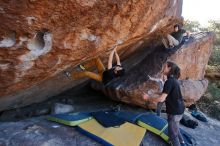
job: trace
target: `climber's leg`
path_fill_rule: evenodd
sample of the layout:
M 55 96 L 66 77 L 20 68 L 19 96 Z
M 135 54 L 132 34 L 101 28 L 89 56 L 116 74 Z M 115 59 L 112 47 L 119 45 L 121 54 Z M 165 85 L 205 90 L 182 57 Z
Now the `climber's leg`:
M 169 34 L 168 33 L 167 38 L 169 42 L 170 47 L 171 46 L 175 46 L 179 45 L 179 41 L 174 38 L 174 37 Z
M 105 68 L 101 60 L 99 59 L 101 58 L 95 58 L 96 66 L 98 70 L 98 72 L 102 77 L 102 75 L 105 70 Z
M 96 66 L 96 58 L 95 58 L 93 59 L 92 59 L 83 64 L 83 67 L 86 69 L 92 68 L 92 67 Z
M 88 77 L 97 81 L 102 82 L 102 76 L 101 76 L 98 74 L 88 71 L 84 71 L 80 72 L 75 72 L 71 75 L 75 78 L 77 78 Z
M 102 74 L 105 70 L 105 68 L 102 62 L 99 57 L 95 58 L 94 58 L 89 61 L 88 61 L 83 65 L 82 66 L 86 69 L 88 69 L 95 66 L 97 69 L 99 74 Z
M 165 47 L 165 48 L 169 48 L 167 44 L 166 38 L 165 40 L 163 37 L 162 42 Z
M 102 75 L 105 69 L 104 66 L 101 61 L 100 58 L 96 58 L 92 59 L 84 64 L 85 65 L 81 65 L 84 71 L 79 72 L 75 72 L 71 75 L 75 78 L 78 78 L 87 77 L 91 78 L 97 81 L 100 81 L 101 83 L 102 79 Z M 94 66 L 98 69 L 98 73 L 99 74 L 95 73 L 89 71 L 87 71 L 85 70 L 92 67 Z

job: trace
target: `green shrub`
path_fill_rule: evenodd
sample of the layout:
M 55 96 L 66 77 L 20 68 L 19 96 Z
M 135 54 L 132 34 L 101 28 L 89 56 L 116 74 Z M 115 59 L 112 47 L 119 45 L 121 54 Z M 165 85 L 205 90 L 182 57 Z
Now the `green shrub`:
M 208 64 L 212 66 L 220 66 L 220 46 L 215 46 L 213 49 L 212 53 L 210 57 L 209 62 Z
M 217 102 L 215 101 L 219 101 L 220 103 L 220 82 L 210 82 L 206 93 L 199 101 L 198 103 L 199 109 L 210 116 L 219 120 L 220 120 L 220 105 L 215 103 Z
M 213 100 L 220 100 L 220 94 L 219 83 L 217 82 L 213 82 L 215 83 L 210 82 L 208 88 L 207 92 L 210 93 L 213 98 Z

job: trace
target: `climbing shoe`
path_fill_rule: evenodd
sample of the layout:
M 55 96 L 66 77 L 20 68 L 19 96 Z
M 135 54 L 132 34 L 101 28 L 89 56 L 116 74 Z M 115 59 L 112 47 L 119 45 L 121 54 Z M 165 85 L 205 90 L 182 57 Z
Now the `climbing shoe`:
M 82 65 L 81 64 L 77 66 L 77 70 L 80 71 L 87 69 Z

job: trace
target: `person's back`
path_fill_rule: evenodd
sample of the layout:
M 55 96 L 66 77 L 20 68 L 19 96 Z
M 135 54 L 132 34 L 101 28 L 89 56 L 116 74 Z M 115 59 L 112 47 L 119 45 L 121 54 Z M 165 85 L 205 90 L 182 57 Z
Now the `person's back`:
M 165 101 L 166 105 L 167 118 L 168 122 L 168 128 L 169 142 L 174 146 L 179 146 L 184 145 L 184 140 L 180 132 L 179 127 L 179 122 L 181 119 L 185 108 L 181 92 L 180 87 L 178 80 L 180 76 L 180 69 L 175 63 L 171 62 L 168 61 L 165 66 L 163 72 L 168 78 L 165 83 L 164 86 L 162 93 L 159 97 L 152 98 L 151 99 L 147 93 L 144 93 L 143 95 L 143 99 L 146 101 L 157 102 L 161 102 Z
M 169 114 L 175 115 L 179 115 L 183 114 L 185 108 L 182 95 L 181 92 L 178 80 L 171 76 L 170 76 L 165 83 L 163 92 L 168 93 L 169 93 L 165 101 L 166 105 L 166 112 Z
M 116 65 L 116 67 L 113 67 L 110 69 L 108 69 L 103 72 L 102 81 L 104 85 L 105 85 L 115 78 L 123 76 L 125 74 L 125 70 L 119 65 Z M 120 68 L 119 70 L 115 68 L 117 67 L 121 67 Z

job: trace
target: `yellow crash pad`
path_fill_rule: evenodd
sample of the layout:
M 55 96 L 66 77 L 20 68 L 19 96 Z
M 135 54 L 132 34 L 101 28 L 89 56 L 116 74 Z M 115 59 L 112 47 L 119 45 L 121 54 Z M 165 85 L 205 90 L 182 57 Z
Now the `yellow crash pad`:
M 104 127 L 100 124 L 94 119 L 92 119 L 88 121 L 80 124 L 78 126 L 85 131 L 86 131 L 98 137 L 111 144 L 115 146 L 139 146 L 145 134 L 146 130 L 143 128 L 133 124 L 127 122 L 123 124 L 118 127 L 114 127 L 106 128 Z

